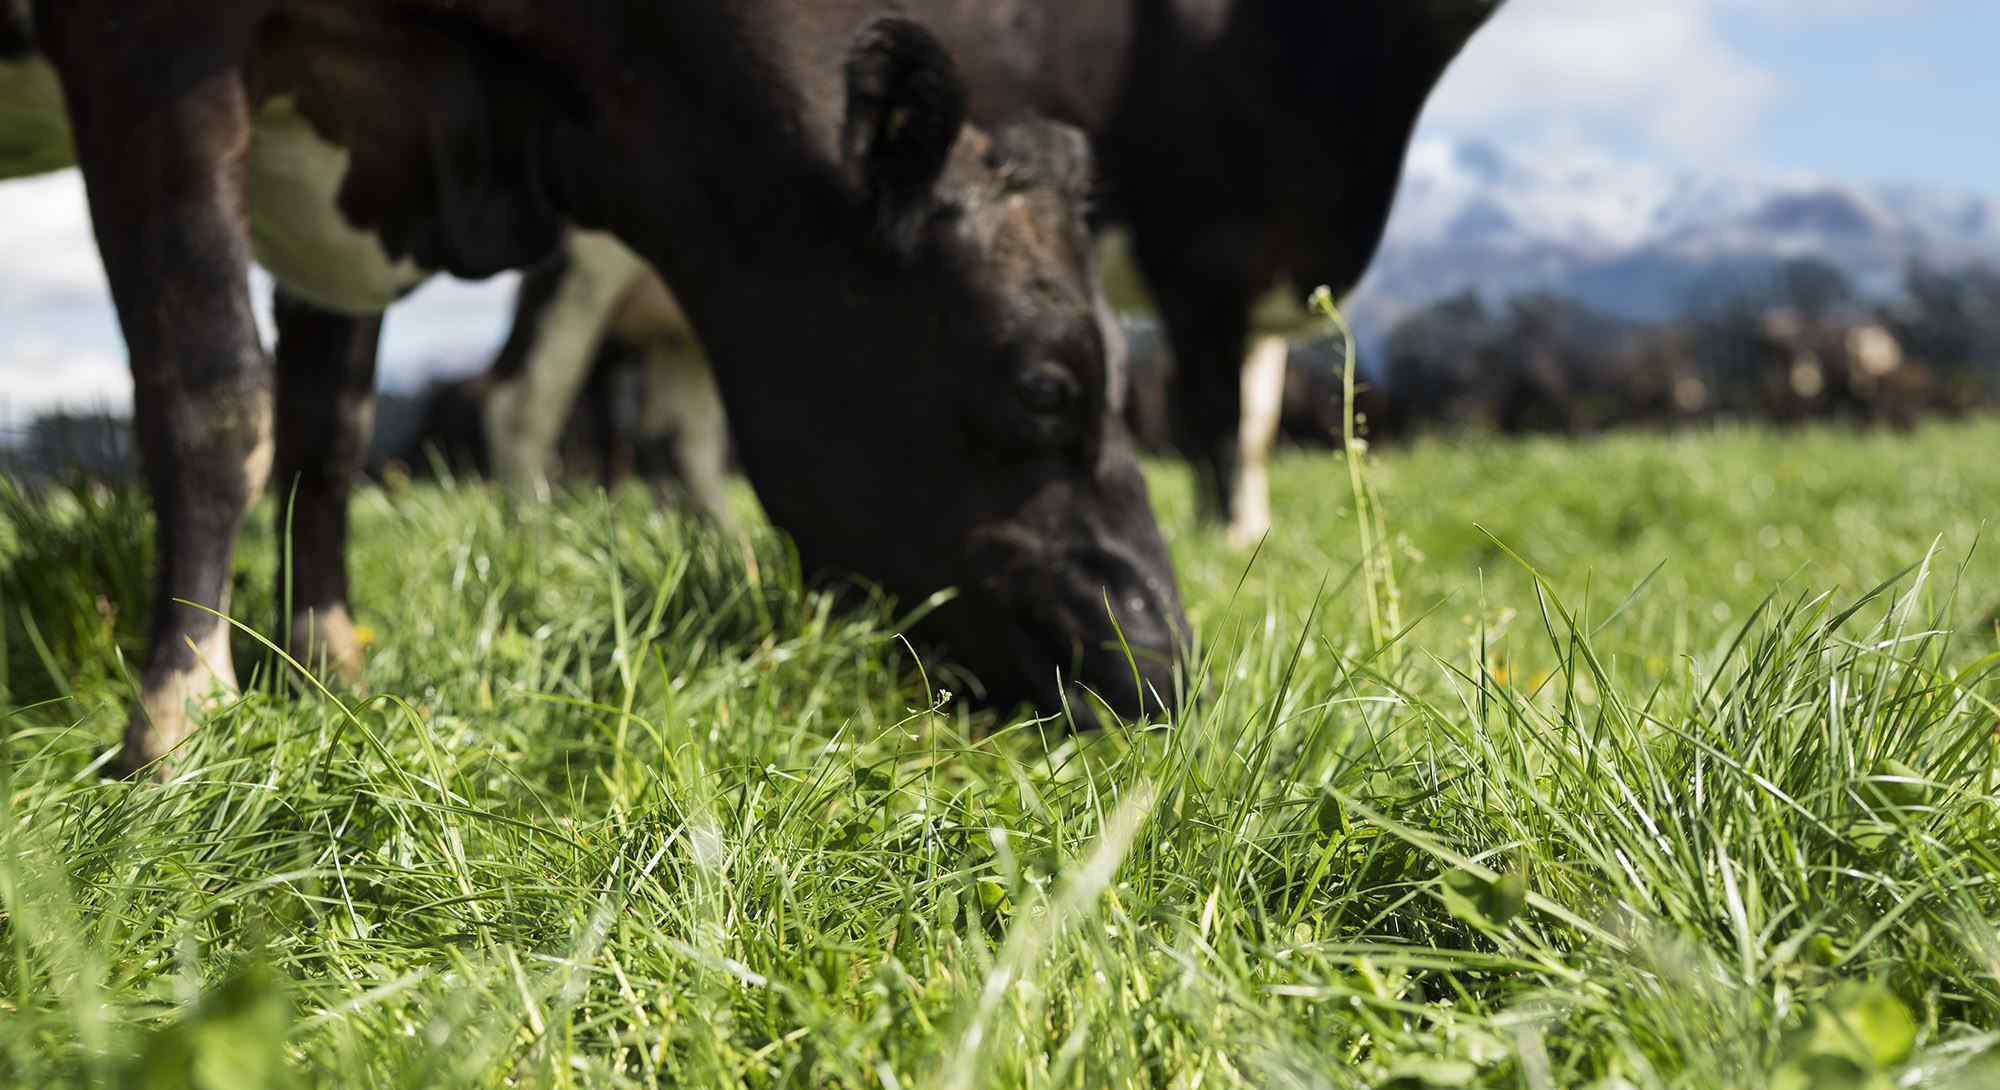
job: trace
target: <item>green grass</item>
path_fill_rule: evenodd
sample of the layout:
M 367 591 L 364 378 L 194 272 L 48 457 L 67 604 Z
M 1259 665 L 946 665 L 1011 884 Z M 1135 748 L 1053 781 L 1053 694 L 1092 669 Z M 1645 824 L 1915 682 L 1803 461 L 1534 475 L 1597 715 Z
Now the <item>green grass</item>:
M 40 64 L 11 64 L 0 62 L 0 180 L 59 170 L 75 163 L 70 133 L 63 113 L 61 93 L 53 68 Z
M 1994 663 L 2000 568 L 1978 536 L 2000 488 L 2000 423 L 1934 426 L 1912 439 L 1830 432 L 1422 446 L 1373 458 L 1403 626 L 1389 647 L 1374 644 L 1346 470 L 1336 458 L 1290 456 L 1275 471 L 1280 526 L 1254 563 L 1190 528 L 1187 478 L 1164 466 L 1153 475 L 1203 649 L 1199 702 L 1183 721 L 1069 738 L 1054 724 L 967 714 L 928 688 L 888 613 L 837 613 L 799 587 L 774 536 L 756 538 L 757 583 L 737 550 L 631 496 L 510 512 L 482 489 L 372 492 L 357 500 L 356 582 L 371 647 L 371 698 L 316 696 L 275 670 L 210 718 L 171 786 L 105 783 L 92 768 L 121 726 L 145 573 L 143 507 L 129 494 L 0 499 L 0 959 L 0 1082 L 10 1085 L 1133 1087 L 1988 1087 L 2000 1079 L 2000 791 Z M 267 505 L 242 551 L 237 613 L 268 628 L 275 557 Z

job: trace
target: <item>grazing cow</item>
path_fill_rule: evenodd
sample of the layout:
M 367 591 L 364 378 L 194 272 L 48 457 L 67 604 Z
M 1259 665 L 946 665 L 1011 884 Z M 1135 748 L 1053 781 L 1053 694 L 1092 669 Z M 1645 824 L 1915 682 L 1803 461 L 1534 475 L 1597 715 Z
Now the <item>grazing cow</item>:
M 354 668 L 344 550 L 347 493 L 366 440 L 380 311 L 434 268 L 477 277 L 547 257 L 566 221 L 614 233 L 674 282 L 713 361 L 748 476 L 809 569 L 853 572 L 904 598 L 959 589 L 925 624 L 998 697 L 1056 706 L 1090 688 L 1115 710 L 1135 714 L 1169 691 L 1185 628 L 1169 561 L 1111 395 L 1112 328 L 1095 283 L 1081 209 L 1090 174 L 1080 133 L 1031 121 L 987 133 L 965 125 L 967 91 L 948 53 L 921 27 L 859 0 L 232 0 L 199 6 L 155 0 L 41 0 L 37 43 L 59 74 L 98 241 L 133 363 L 136 428 L 158 525 L 151 643 L 121 758 L 128 769 L 155 761 L 195 727 L 189 705 L 235 682 L 225 625 L 233 543 L 246 508 L 275 468 L 295 537 L 286 637 L 296 656 Z M 247 289 L 252 249 L 293 293 L 280 312 L 276 375 L 259 343 Z
M 1935 375 L 1922 363 L 1906 358 L 1901 342 L 1885 324 L 1869 319 L 1807 314 L 1795 307 L 1779 307 L 1766 311 L 1757 322 L 1754 351 L 1759 362 L 1758 388 L 1766 415 L 1787 425 L 1819 417 L 1841 416 L 1866 425 L 1887 424 L 1903 432 L 1914 428 L 1923 414 L 1943 402 Z
M 1283 343 L 1270 335 L 1252 338 L 1256 303 L 1274 289 L 1302 293 L 1322 283 L 1343 294 L 1359 280 L 1381 239 L 1418 113 L 1446 67 L 1499 4 L 1496 0 L 1040 0 L 905 0 L 902 8 L 933 26 L 966 67 L 974 118 L 995 123 L 1038 111 L 1089 131 L 1105 171 L 1100 219 L 1129 229 L 1131 262 L 1156 301 L 1173 349 L 1173 444 L 1194 464 L 1203 517 L 1228 520 L 1232 541 L 1253 544 L 1270 522 L 1263 467 L 1283 395 Z M 520 387 L 495 386 L 495 415 L 516 422 L 492 434 L 527 436 L 505 447 L 522 465 L 502 468 L 502 475 L 532 484 L 547 461 L 552 437 L 523 422 L 551 414 L 540 392 L 575 388 L 588 357 L 553 358 L 564 344 L 588 343 L 588 335 L 552 334 L 546 383 L 530 367 Z M 566 314 L 586 324 L 593 309 L 607 313 L 616 290 L 579 262 L 580 285 Z
M 639 276 L 623 296 L 606 329 L 594 368 L 608 398 L 603 421 L 609 462 L 604 470 L 607 484 L 638 469 L 658 483 L 670 477 L 679 483 L 694 511 L 727 526 L 730 522 L 725 484 L 732 451 L 725 410 L 711 370 L 682 308 L 657 276 Z M 666 466 L 656 465 L 655 455 L 664 453 Z
M 1408 431 L 1418 426 L 1490 428 L 1505 433 L 1589 434 L 1625 425 L 1690 423 L 1714 412 L 1716 405 L 1694 339 L 1687 329 L 1645 326 L 1562 297 L 1534 294 L 1517 297 L 1496 312 L 1471 292 L 1422 307 L 1397 324 L 1386 342 L 1394 388 L 1395 427 Z
M 1671 325 L 1642 331 L 1632 346 L 1629 366 L 1623 367 L 1617 396 L 1623 405 L 1621 423 L 1654 427 L 1673 428 L 1692 425 L 1712 416 L 1719 408 L 1713 382 L 1701 358 L 1697 336 L 1685 326 Z

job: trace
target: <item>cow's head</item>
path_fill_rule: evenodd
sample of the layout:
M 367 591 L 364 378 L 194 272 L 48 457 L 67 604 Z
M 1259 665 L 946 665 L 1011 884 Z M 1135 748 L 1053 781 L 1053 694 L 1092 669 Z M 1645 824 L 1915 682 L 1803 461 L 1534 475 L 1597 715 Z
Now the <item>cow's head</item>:
M 742 458 L 772 519 L 793 536 L 808 569 L 854 573 L 911 604 L 950 586 L 958 596 L 926 619 L 923 631 L 973 673 L 990 699 L 1087 709 L 1086 688 L 1123 715 L 1155 708 L 1153 693 L 1169 702 L 1187 631 L 1175 580 L 1117 404 L 1119 341 L 1096 282 L 1083 212 L 1090 175 L 1086 142 L 1076 130 L 1036 121 L 986 133 L 965 125 L 966 92 L 946 51 L 908 20 L 878 18 L 860 31 L 844 63 L 845 111 L 838 147 L 848 208 L 837 264 L 796 298 L 772 298 L 760 321 L 764 352 L 789 342 L 798 359 L 776 389 L 723 359 L 721 378 Z

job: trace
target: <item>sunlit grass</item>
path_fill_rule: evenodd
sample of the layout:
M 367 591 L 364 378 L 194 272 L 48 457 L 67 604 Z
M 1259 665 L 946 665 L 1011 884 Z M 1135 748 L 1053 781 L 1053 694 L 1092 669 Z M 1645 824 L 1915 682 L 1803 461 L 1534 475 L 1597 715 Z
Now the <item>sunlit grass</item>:
M 0 500 L 0 628 L 5 640 L 0 812 L 0 1083 L 126 1085 L 133 1072 L 224 1071 L 234 1085 L 265 1085 L 260 1065 L 325 1086 L 1441 1086 L 1549 1087 L 1988 1086 L 2000 1079 L 2000 903 L 1996 903 L 1995 625 L 2000 569 L 1978 536 L 2000 486 L 2000 425 L 1934 426 L 1911 440 L 1838 432 L 1427 445 L 1371 459 L 1405 624 L 1392 655 L 1371 635 L 1347 470 L 1336 458 L 1289 456 L 1275 467 L 1279 526 L 1255 563 L 1189 526 L 1186 478 L 1164 466 L 1153 475 L 1203 648 L 1198 700 L 1183 720 L 1070 738 L 1054 723 L 971 715 L 927 688 L 889 612 L 840 612 L 800 587 L 775 536 L 757 536 L 755 583 L 733 544 L 624 495 L 512 510 L 477 488 L 373 492 L 358 499 L 355 579 L 371 647 L 370 693 L 322 699 L 268 667 L 242 700 L 216 712 L 169 787 L 102 782 L 90 766 L 118 734 L 144 598 L 143 505 L 125 495 Z M 267 629 L 277 552 L 265 510 L 241 557 L 236 614 Z M 246 634 L 238 663 L 264 661 Z

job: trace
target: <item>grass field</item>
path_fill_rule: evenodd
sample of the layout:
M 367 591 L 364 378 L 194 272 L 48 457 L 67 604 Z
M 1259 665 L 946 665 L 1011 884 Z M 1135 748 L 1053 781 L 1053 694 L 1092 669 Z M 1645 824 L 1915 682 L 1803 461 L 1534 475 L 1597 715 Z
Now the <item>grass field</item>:
M 895 637 L 895 616 L 839 614 L 799 588 L 773 535 L 757 537 L 755 584 L 739 551 L 629 496 L 510 511 L 481 489 L 415 488 L 359 498 L 355 568 L 374 696 L 319 696 L 277 670 L 213 716 L 170 787 L 102 782 L 91 767 L 120 729 L 145 574 L 143 505 L 125 494 L 0 500 L 0 739 L 0 1083 L 145 1086 L 1548 1087 L 1989 1087 L 2000 1084 L 1999 559 L 1978 538 L 2000 492 L 2000 423 L 1937 425 L 1912 438 L 1827 432 L 1427 445 L 1370 459 L 1385 546 L 1364 566 L 1347 471 L 1336 458 L 1290 456 L 1274 474 L 1280 527 L 1254 562 L 1190 528 L 1187 478 L 1166 466 L 1153 475 L 1204 650 L 1184 721 L 1069 738 L 1057 724 L 965 714 Z M 237 613 L 266 629 L 277 555 L 266 507 L 241 556 Z

